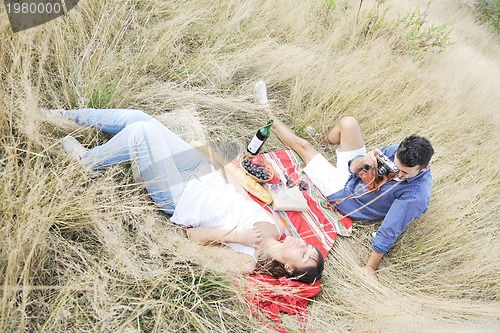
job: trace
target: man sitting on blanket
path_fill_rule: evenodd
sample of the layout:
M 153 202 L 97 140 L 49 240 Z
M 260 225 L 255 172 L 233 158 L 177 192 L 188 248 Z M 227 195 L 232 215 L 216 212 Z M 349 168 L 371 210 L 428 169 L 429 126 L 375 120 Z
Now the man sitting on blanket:
M 335 203 L 338 210 L 354 219 L 361 220 L 376 220 L 383 219 L 381 226 L 372 236 L 372 251 L 362 271 L 368 277 L 377 281 L 376 269 L 384 254 L 388 252 L 399 236 L 413 220 L 420 217 L 427 209 L 430 201 L 432 186 L 432 179 L 429 162 L 434 152 L 431 144 L 428 139 L 416 135 L 412 135 L 403 140 L 400 145 L 392 145 L 366 152 L 364 141 L 358 122 L 352 117 L 343 117 L 323 139 L 326 143 L 338 145 L 337 153 L 337 165 L 334 166 L 307 141 L 297 136 L 282 122 L 277 119 L 268 111 L 270 117 L 274 118 L 273 129 L 281 141 L 295 151 L 303 159 L 305 165 L 304 171 L 310 179 L 331 202 Z M 376 167 L 378 163 L 374 153 L 382 153 L 395 163 L 399 170 L 395 179 L 386 183 L 375 193 L 369 193 L 359 174 L 365 165 Z

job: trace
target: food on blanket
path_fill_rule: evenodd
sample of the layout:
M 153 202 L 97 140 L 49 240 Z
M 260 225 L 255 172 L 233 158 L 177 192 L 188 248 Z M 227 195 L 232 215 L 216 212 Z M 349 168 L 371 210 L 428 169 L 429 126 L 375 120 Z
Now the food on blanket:
M 222 165 L 224 169 L 230 175 L 232 179 L 236 180 L 241 187 L 258 199 L 268 205 L 272 203 L 272 196 L 265 190 L 263 186 L 259 184 L 246 173 L 246 172 L 229 161 L 216 151 L 215 151 L 209 146 L 197 140 L 192 140 L 190 144 L 208 157 L 209 161 L 214 165 Z
M 251 178 L 242 170 L 233 164 L 231 163 L 225 166 L 225 170 L 232 174 L 232 175 L 245 190 L 266 204 L 272 204 L 272 199 L 271 194 L 264 189 L 264 187 Z
M 251 162 L 252 164 L 260 167 L 264 166 L 264 161 L 259 157 L 256 157 L 252 158 Z
M 273 173 L 269 166 L 264 162 L 264 160 L 258 157 L 245 157 L 241 162 L 242 166 L 247 173 L 254 177 L 257 182 L 267 182 L 273 177 Z
M 262 161 L 259 159 L 258 161 L 252 160 L 248 159 L 250 158 L 244 158 L 242 162 L 243 167 L 251 174 L 258 178 L 264 180 L 266 180 L 270 177 L 264 167 L 262 167 Z

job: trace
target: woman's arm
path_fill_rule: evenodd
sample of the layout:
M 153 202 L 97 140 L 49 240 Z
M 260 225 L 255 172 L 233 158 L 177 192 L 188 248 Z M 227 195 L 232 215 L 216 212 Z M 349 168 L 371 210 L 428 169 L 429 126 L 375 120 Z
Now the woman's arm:
M 271 238 L 277 240 L 281 237 L 281 233 L 275 225 L 267 222 L 257 222 L 250 228 L 244 230 L 207 228 L 201 227 L 191 228 L 187 230 L 187 235 L 190 240 L 201 243 L 210 243 L 214 242 L 221 243 L 237 243 L 251 247 L 259 247 L 266 239 Z
M 189 239 L 195 242 L 202 243 L 209 243 L 213 242 L 222 243 L 236 243 L 245 244 L 243 243 L 246 237 L 247 230 L 241 230 L 231 229 L 233 230 L 201 227 L 195 227 L 187 230 L 187 235 Z
M 256 266 L 256 262 L 255 258 L 247 254 L 235 252 L 235 251 L 229 248 L 218 246 L 204 246 L 203 251 L 194 251 L 192 258 L 195 262 L 204 267 L 207 266 L 216 271 L 225 272 L 252 273 Z
M 262 236 L 260 231 L 253 227 L 245 230 L 241 230 L 231 229 L 233 230 L 199 227 L 194 228 L 187 229 L 187 235 L 190 240 L 200 243 L 237 243 L 251 247 L 256 247 L 256 244 Z
M 235 262 L 234 266 L 233 271 L 245 273 L 251 273 L 255 270 L 256 264 L 254 258 L 246 254 L 235 252 L 232 258 Z

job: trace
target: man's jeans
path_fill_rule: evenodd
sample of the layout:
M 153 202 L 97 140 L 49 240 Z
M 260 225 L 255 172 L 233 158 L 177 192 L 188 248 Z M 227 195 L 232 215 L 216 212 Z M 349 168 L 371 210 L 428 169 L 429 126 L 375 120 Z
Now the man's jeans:
M 136 160 L 139 165 L 148 193 L 159 207 L 168 214 L 172 214 L 189 177 L 195 174 L 199 167 L 208 163 L 205 157 L 194 148 L 154 118 L 139 110 L 117 109 L 82 109 L 63 111 L 63 116 L 81 125 L 95 127 L 106 133 L 114 135 L 109 141 L 86 152 L 82 158 L 82 162 L 85 166 L 97 171 L 121 162 Z

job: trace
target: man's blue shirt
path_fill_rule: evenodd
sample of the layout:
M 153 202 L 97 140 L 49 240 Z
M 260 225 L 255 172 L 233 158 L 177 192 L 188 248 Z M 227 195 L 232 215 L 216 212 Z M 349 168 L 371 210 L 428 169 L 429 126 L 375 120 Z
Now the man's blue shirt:
M 400 181 L 392 180 L 383 185 L 377 193 L 369 193 L 358 174 L 351 174 L 343 189 L 328 196 L 329 201 L 338 201 L 337 209 L 356 220 L 376 220 L 383 219 L 382 224 L 372 239 L 372 246 L 375 251 L 384 254 L 388 252 L 399 236 L 413 220 L 420 217 L 427 209 L 430 202 L 432 187 L 432 177 L 430 169 L 420 172 L 416 177 Z M 392 145 L 380 149 L 393 162 L 398 145 Z M 352 195 L 355 197 L 342 200 Z

